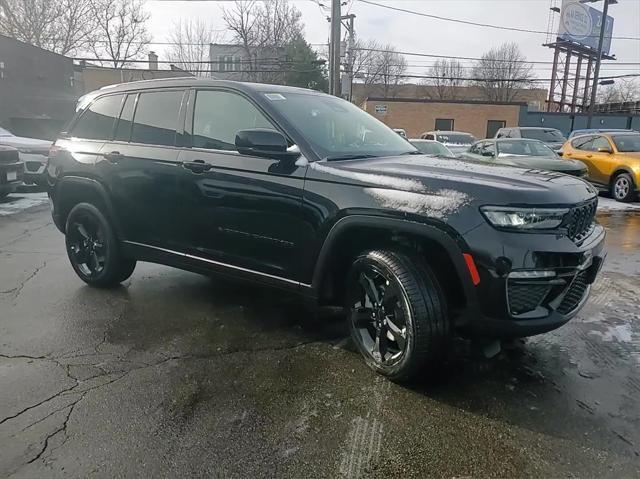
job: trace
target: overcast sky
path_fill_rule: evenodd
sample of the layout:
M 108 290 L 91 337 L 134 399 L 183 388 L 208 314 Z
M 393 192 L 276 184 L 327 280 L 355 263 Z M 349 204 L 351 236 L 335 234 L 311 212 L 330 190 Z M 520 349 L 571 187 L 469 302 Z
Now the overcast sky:
M 477 57 L 492 47 L 508 41 L 516 41 L 529 60 L 552 62 L 553 58 L 552 49 L 541 46 L 546 40 L 546 35 L 506 31 L 448 22 L 390 10 L 353 0 L 342 0 L 348 4 L 343 7 L 343 14 L 348 12 L 356 15 L 356 32 L 360 39 L 374 38 L 379 41 L 395 45 L 398 50 L 443 55 Z M 390 6 L 436 15 L 478 22 L 545 31 L 548 25 L 550 0 L 371 0 Z M 173 23 L 179 19 L 209 19 L 215 29 L 224 29 L 221 13 L 223 6 L 232 3 L 223 1 L 187 1 L 147 0 L 147 8 L 151 15 L 150 28 L 154 41 L 165 41 Z M 307 41 L 313 44 L 327 43 L 329 25 L 326 19 L 329 11 L 320 7 L 317 2 L 330 5 L 331 0 L 291 0 L 302 13 Z M 615 19 L 613 36 L 640 37 L 640 0 L 619 0 L 618 4 L 610 6 L 610 13 Z M 611 51 L 620 62 L 640 62 L 640 40 L 620 40 L 613 38 Z M 409 73 L 424 74 L 432 59 L 408 56 Z M 640 65 L 613 65 L 602 68 L 608 74 L 640 73 Z M 549 78 L 551 65 L 534 65 L 534 71 L 539 78 Z M 153 44 L 152 48 L 162 57 L 164 46 Z M 603 2 L 599 1 L 592 6 L 601 9 Z

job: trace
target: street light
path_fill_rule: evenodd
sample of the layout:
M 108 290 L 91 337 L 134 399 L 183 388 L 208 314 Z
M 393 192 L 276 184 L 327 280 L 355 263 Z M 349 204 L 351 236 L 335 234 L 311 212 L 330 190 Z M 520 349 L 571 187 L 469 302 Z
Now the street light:
M 601 63 L 604 38 L 608 8 L 610 4 L 617 4 L 618 0 L 604 0 L 604 4 L 598 44 L 598 51 L 595 68 L 591 93 L 591 98 L 588 110 L 587 129 L 591 128 L 592 120 L 595 104 L 597 92 L 597 88 L 599 81 L 599 75 Z M 580 0 L 580 3 L 593 3 L 599 0 Z

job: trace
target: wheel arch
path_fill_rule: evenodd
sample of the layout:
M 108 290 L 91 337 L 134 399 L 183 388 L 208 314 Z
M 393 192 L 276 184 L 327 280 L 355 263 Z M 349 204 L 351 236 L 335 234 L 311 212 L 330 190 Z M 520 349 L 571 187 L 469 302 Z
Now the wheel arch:
M 105 186 L 97 180 L 91 178 L 72 176 L 65 176 L 57 182 L 54 198 L 54 221 L 56 225 L 61 232 L 65 233 L 66 223 L 67 217 L 72 208 L 79 203 L 90 203 L 102 211 L 112 223 L 117 236 L 120 237 L 122 231 L 113 207 L 113 204 Z
M 630 175 L 633 183 L 636 183 L 635 177 L 635 173 L 630 167 L 623 165 L 619 165 L 614 168 L 614 170 L 610 176 L 609 185 L 612 186 L 616 178 L 622 173 L 626 173 Z
M 320 251 L 313 276 L 312 285 L 322 303 L 341 301 L 341 292 L 340 283 L 344 278 L 353 258 L 365 249 L 390 248 L 414 249 L 423 254 L 424 259 L 438 277 L 449 301 L 457 309 L 462 309 L 473 301 L 473 285 L 463 255 L 468 249 L 462 239 L 440 227 L 396 219 L 362 215 L 355 215 L 340 219 L 329 232 Z

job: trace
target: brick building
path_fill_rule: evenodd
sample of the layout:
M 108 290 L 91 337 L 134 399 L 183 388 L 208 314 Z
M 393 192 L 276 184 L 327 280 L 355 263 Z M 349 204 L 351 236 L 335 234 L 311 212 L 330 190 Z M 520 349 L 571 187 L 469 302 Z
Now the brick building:
M 366 99 L 362 105 L 363 109 L 393 128 L 404 128 L 410 138 L 416 138 L 425 131 L 436 130 L 454 130 L 468 132 L 479 138 L 493 137 L 498 128 L 505 127 L 518 126 L 521 114 L 527 110 L 527 103 L 499 103 L 482 101 L 438 100 L 399 98 L 381 98 L 371 97 Z

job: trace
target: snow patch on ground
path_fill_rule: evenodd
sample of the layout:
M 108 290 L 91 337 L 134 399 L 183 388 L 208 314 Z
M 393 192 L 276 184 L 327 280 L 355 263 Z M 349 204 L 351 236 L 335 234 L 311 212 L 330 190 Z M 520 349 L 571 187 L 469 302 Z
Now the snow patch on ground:
M 600 196 L 598 202 L 598 211 L 602 212 L 611 211 L 640 211 L 640 202 L 626 203 L 619 202 L 613 199 L 605 197 Z
M 5 216 L 9 216 L 33 207 L 48 204 L 48 197 L 46 193 L 42 192 L 43 193 L 13 193 L 0 201 L 0 217 Z
M 610 342 L 614 341 L 619 342 L 629 343 L 633 341 L 633 333 L 632 328 L 630 324 L 623 324 L 619 325 L 607 326 L 607 328 L 604 332 L 593 330 L 588 333 L 594 335 L 600 337 L 603 341 Z
M 376 199 L 382 207 L 402 211 L 409 213 L 420 214 L 439 219 L 445 219 L 469 201 L 469 197 L 465 194 L 458 191 L 446 189 L 439 190 L 433 193 L 422 193 L 374 188 L 367 188 L 365 191 Z

